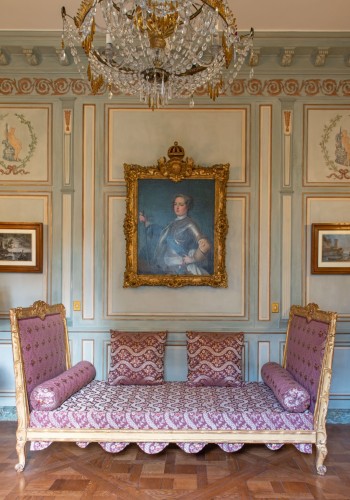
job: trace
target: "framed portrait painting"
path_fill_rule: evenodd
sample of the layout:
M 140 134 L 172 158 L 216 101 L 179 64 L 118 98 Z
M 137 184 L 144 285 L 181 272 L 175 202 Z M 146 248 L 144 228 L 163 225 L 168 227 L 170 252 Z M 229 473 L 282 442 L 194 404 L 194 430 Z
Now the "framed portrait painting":
M 350 223 L 336 223 L 332 224 L 326 223 L 316 223 L 312 225 L 311 254 L 311 272 L 314 274 L 350 274 Z
M 136 165 L 124 164 L 124 173 L 127 186 L 127 203 L 124 230 L 126 241 L 126 269 L 124 275 L 124 287 L 153 286 L 181 287 L 191 285 L 200 286 L 227 287 L 227 275 L 225 265 L 225 241 L 228 228 L 226 212 L 226 189 L 229 165 L 218 164 L 211 167 L 196 166 L 191 158 L 184 159 L 185 153 L 182 147 L 176 142 L 168 150 L 168 160 L 164 157 L 160 158 L 155 166 L 148 167 Z
M 41 273 L 43 266 L 43 227 L 42 223 L 18 223 L 7 222 L 5 223 L 0 223 L 0 272 Z

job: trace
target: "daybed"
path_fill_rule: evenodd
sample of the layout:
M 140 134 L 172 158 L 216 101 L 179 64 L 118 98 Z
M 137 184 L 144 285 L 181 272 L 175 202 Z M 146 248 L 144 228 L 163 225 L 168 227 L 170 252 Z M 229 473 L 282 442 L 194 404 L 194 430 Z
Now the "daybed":
M 135 442 L 147 453 L 157 453 L 170 443 L 175 443 L 187 452 L 198 452 L 208 443 L 216 443 L 226 451 L 237 451 L 246 443 L 263 443 L 273 451 L 288 443 L 293 443 L 301 452 L 312 453 L 312 445 L 316 444 L 316 469 L 318 474 L 325 475 L 326 469 L 323 463 L 327 453 L 326 417 L 328 405 L 336 322 L 336 314 L 319 310 L 315 303 L 304 307 L 292 305 L 288 323 L 283 366 L 268 362 L 262 369 L 263 382 L 241 382 L 232 386 L 197 385 L 186 382 L 166 382 L 155 385 L 123 385 L 94 380 L 95 370 L 91 363 L 84 361 L 71 368 L 67 327 L 63 304 L 50 305 L 38 300 L 31 307 L 11 309 L 10 314 L 12 334 L 18 422 L 16 447 L 19 459 L 16 470 L 21 472 L 25 466 L 25 445 L 30 440 L 32 449 L 39 450 L 45 448 L 55 441 L 73 441 L 83 448 L 91 442 L 98 442 L 108 452 L 120 452 L 129 442 Z M 50 382 L 56 379 L 55 392 L 50 394 Z M 66 386 L 71 386 L 71 396 L 67 397 Z

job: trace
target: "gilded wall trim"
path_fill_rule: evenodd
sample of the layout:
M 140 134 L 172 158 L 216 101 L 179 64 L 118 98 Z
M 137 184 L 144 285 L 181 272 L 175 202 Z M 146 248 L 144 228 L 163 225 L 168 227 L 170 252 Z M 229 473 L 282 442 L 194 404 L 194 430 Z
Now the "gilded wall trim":
M 350 97 L 350 79 L 314 78 L 300 80 L 293 78 L 284 79 L 282 78 L 277 78 L 265 80 L 255 79 L 237 79 L 233 82 L 227 95 L 238 96 L 244 95 L 273 97 L 280 96 L 327 96 Z M 35 78 L 29 77 L 25 77 L 17 79 L 8 77 L 0 78 L 0 96 L 6 96 L 13 95 L 17 96 L 32 95 L 41 95 L 61 96 L 69 94 L 79 96 L 92 95 L 88 81 L 80 78 L 64 78 L 62 77 L 55 79 L 41 77 Z M 102 96 L 104 93 L 104 87 L 97 94 Z M 204 88 L 202 94 L 207 94 Z
M 272 171 L 272 105 L 260 106 L 259 115 L 259 124 L 260 128 L 259 133 L 259 210 L 258 217 L 259 221 L 258 236 L 259 240 L 258 285 L 258 317 L 259 321 L 270 321 L 270 310 L 271 288 L 270 278 L 271 260 L 271 193 Z

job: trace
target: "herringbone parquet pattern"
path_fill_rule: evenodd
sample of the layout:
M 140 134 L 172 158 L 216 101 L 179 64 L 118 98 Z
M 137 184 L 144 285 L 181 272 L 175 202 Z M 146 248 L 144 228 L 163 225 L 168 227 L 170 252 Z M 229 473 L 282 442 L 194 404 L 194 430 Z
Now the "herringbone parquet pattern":
M 14 469 L 17 459 L 15 448 L 15 436 L 16 424 L 12 422 L 0 422 L 0 499 L 98 499 L 113 498 L 130 500 L 137 499 L 147 500 L 178 499 L 192 500 L 247 499 L 274 499 L 307 500 L 311 499 L 350 500 L 350 425 L 328 425 L 329 453 L 326 462 L 328 469 L 327 475 L 323 477 L 317 475 L 314 469 L 314 456 L 302 454 L 289 444 L 276 452 L 270 451 L 262 445 L 246 445 L 240 452 L 231 454 L 225 453 L 215 446 L 208 446 L 199 454 L 189 455 L 172 445 L 159 454 L 150 456 L 140 451 L 137 445 L 131 445 L 119 454 L 108 454 L 97 444 L 92 444 L 82 450 L 73 443 L 56 443 L 43 451 L 27 453 L 27 463 L 24 473 L 17 473 Z

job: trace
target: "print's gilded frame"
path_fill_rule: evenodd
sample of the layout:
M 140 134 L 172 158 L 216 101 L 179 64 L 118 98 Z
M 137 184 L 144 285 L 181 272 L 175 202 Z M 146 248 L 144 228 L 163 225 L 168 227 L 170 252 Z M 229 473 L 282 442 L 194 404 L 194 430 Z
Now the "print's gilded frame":
M 185 154 L 183 148 L 176 143 L 168 149 L 169 161 L 164 156 L 158 160 L 157 165 L 151 166 L 144 166 L 129 164 L 124 164 L 124 173 L 127 189 L 126 212 L 124 224 L 124 232 L 126 240 L 126 269 L 124 275 L 124 288 L 144 286 L 164 286 L 176 288 L 191 285 L 198 286 L 227 287 L 227 274 L 225 264 L 225 255 L 226 237 L 228 229 L 228 224 L 226 212 L 226 193 L 229 174 L 229 164 L 217 164 L 210 167 L 196 166 L 192 158 L 184 158 Z M 208 275 L 142 274 L 138 271 L 138 230 L 140 209 L 139 204 L 139 180 L 153 180 L 157 179 L 181 184 L 181 181 L 212 180 L 214 184 L 213 245 L 213 272 Z
M 26 273 L 41 273 L 43 269 L 43 223 L 28 223 L 4 222 L 0 224 L 0 272 L 13 273 L 13 272 Z M 15 250 L 15 241 L 19 242 L 17 253 Z
M 349 245 L 350 239 L 350 223 L 314 223 L 312 226 L 311 249 L 311 270 L 312 274 L 350 274 L 350 251 L 346 250 L 342 247 L 342 241 Z M 323 239 L 328 238 L 328 243 Z M 349 248 L 346 244 L 347 249 Z

